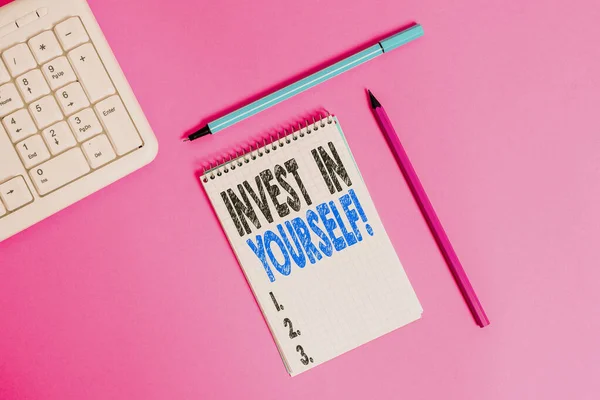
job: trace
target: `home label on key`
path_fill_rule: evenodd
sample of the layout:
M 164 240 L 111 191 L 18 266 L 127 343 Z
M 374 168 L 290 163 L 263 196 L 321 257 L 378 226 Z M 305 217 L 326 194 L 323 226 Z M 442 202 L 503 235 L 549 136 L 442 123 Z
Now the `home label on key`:
M 12 82 L 4 85 L 0 86 L 0 117 L 3 117 L 23 107 L 23 103 L 18 93 L 16 86 Z

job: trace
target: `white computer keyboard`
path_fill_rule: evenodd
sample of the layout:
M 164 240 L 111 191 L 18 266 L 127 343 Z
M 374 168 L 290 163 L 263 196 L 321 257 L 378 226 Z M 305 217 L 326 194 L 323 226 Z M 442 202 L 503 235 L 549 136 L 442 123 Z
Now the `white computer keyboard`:
M 155 157 L 158 147 L 156 139 L 94 17 L 85 0 L 17 0 L 0 9 L 0 241 L 5 239 L 147 164 Z

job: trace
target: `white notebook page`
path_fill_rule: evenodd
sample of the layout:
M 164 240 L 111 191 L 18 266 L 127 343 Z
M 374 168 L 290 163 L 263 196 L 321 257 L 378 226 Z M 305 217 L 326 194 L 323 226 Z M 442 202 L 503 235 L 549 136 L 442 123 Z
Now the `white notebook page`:
M 263 312 L 289 373 L 296 375 L 421 317 L 422 309 L 384 228 L 343 135 L 337 119 L 331 117 L 309 133 L 306 128 L 261 149 L 206 173 L 201 179 L 225 232 Z

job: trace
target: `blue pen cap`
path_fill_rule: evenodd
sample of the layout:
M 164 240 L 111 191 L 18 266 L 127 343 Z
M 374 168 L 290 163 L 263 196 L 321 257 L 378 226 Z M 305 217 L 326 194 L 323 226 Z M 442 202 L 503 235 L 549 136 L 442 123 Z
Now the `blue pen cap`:
M 384 53 L 393 50 L 418 38 L 424 35 L 423 29 L 421 25 L 417 24 L 401 32 L 383 40 L 379 43 L 382 48 Z

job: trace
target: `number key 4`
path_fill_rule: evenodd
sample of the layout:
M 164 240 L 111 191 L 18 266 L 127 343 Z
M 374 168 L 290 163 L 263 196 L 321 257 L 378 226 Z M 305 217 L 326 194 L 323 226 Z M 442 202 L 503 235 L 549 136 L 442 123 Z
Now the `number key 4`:
M 10 115 L 3 119 L 3 123 L 13 142 L 19 141 L 37 132 L 37 129 L 29 113 L 26 109 L 21 109 L 16 112 Z

